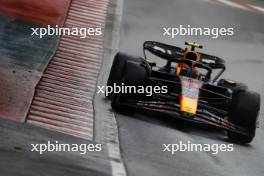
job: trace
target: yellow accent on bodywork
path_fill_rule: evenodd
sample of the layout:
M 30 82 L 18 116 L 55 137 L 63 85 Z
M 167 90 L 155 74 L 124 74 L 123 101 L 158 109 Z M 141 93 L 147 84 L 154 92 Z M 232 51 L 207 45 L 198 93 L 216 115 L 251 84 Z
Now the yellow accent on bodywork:
M 179 76 L 181 71 L 181 67 L 177 66 L 176 69 L 176 75 Z
M 146 62 L 149 63 L 155 63 L 155 61 L 148 59 L 146 59 Z
M 198 102 L 198 101 L 199 100 L 190 98 L 184 97 L 182 97 L 180 104 L 180 111 L 190 113 L 195 115 L 197 110 Z
M 185 44 L 189 46 L 200 48 L 203 48 L 203 46 L 195 42 L 190 41 L 186 41 Z
M 225 80 L 227 83 L 231 84 L 235 84 L 237 83 L 233 80 Z

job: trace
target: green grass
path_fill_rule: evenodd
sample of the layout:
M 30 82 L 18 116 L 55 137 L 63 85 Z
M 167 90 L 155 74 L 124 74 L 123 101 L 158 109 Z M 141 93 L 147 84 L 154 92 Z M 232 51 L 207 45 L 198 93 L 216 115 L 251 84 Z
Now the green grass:
M 246 3 L 252 5 L 259 6 L 260 7 L 264 7 L 264 0 L 240 0 L 241 2 Z

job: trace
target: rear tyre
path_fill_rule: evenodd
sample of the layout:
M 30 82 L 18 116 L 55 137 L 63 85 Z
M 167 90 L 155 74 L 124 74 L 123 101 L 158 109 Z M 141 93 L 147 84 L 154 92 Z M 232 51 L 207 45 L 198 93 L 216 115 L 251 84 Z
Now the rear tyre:
M 139 57 L 136 57 L 130 56 L 126 54 L 119 52 L 115 55 L 115 56 L 110 72 L 109 77 L 107 82 L 107 86 L 114 86 L 114 83 L 116 83 L 116 85 L 119 85 L 123 75 L 123 71 L 125 67 L 127 61 L 139 62 L 140 63 L 143 59 Z M 113 99 L 113 93 L 111 93 L 105 98 Z
M 234 91 L 233 93 L 233 97 L 230 109 L 229 116 L 229 121 L 245 129 L 247 134 L 243 134 L 230 131 L 228 131 L 228 138 L 232 140 L 239 143 L 250 143 L 253 139 L 255 136 L 257 118 L 259 113 L 260 107 L 260 96 L 258 93 L 251 91 Z

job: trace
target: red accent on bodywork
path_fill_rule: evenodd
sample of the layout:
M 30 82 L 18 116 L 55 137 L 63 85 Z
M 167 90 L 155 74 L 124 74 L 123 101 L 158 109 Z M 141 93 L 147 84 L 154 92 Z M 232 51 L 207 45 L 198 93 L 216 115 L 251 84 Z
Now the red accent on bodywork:
M 52 26 L 58 25 L 61 26 L 63 25 L 64 19 L 67 13 L 69 4 L 70 4 L 71 0 L 0 0 L 0 15 L 15 17 L 17 19 L 24 21 L 29 22 L 43 26 L 51 25 Z

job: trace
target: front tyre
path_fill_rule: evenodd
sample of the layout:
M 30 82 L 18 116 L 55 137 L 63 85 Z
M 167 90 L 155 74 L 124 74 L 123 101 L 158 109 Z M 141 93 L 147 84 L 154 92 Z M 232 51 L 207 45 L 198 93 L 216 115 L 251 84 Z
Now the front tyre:
M 251 91 L 236 91 L 233 93 L 233 97 L 230 109 L 229 116 L 229 121 L 245 129 L 247 134 L 242 134 L 230 131 L 228 131 L 228 138 L 232 140 L 239 143 L 250 143 L 253 139 L 255 136 L 257 118 L 259 113 L 260 107 L 260 96 L 258 93 Z
M 138 63 L 142 62 L 143 59 L 139 57 L 136 57 L 132 56 L 119 52 L 115 55 L 113 62 L 110 72 L 109 77 L 107 82 L 107 86 L 111 86 L 113 87 L 115 83 L 118 85 L 119 85 L 122 78 L 124 69 L 125 69 L 126 63 L 127 61 L 140 62 Z M 112 99 L 114 95 L 115 94 L 111 93 L 106 97 Z
M 139 62 L 135 62 L 127 61 L 124 68 L 122 76 L 119 86 L 127 86 L 131 87 L 132 86 L 137 88 L 137 86 L 144 86 L 146 83 L 146 79 L 148 75 L 148 70 Z M 111 104 L 113 109 L 119 111 L 124 111 L 131 112 L 133 108 L 129 108 L 123 105 L 127 98 L 135 98 L 139 96 L 137 93 L 121 92 L 113 95 L 112 101 Z

